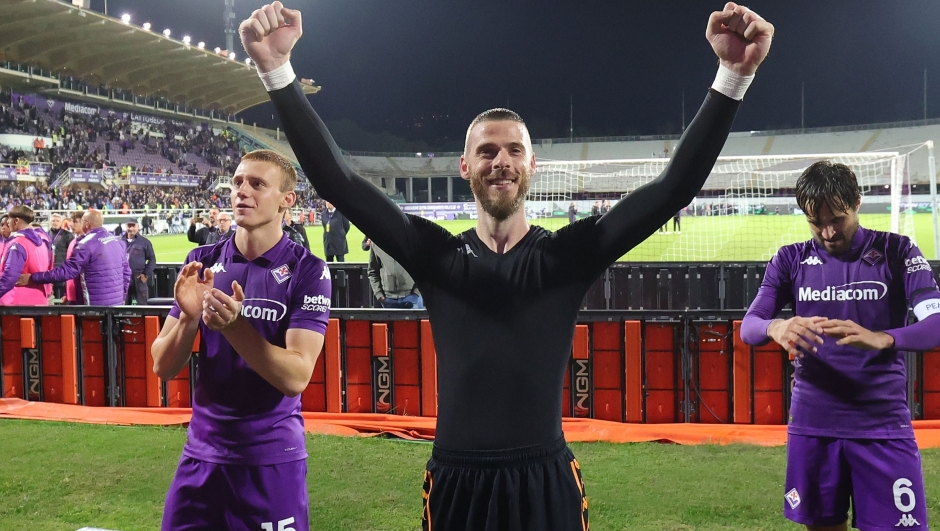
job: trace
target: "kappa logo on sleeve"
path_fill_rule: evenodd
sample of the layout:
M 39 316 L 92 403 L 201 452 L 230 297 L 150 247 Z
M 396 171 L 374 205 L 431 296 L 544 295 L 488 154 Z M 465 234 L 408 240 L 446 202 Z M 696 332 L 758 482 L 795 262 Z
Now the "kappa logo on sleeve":
M 320 280 L 326 280 L 331 279 L 330 271 L 329 270 L 328 266 L 324 265 L 321 275 Z
M 796 488 L 792 488 L 789 492 L 786 493 L 785 498 L 792 510 L 793 509 L 800 505 L 801 501 L 800 496 Z
M 274 278 L 278 284 L 282 284 L 284 281 L 288 280 L 291 276 L 291 271 L 288 266 L 285 264 L 274 269 L 270 270 Z

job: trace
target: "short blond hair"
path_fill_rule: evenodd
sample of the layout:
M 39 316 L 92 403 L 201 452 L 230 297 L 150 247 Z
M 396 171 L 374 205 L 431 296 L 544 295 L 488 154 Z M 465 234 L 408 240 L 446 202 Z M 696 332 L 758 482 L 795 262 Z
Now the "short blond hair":
M 295 190 L 297 183 L 297 173 L 290 161 L 281 155 L 271 150 L 263 149 L 247 152 L 241 159 L 243 161 L 254 161 L 267 162 L 275 165 L 280 170 L 281 176 L 281 184 L 279 188 L 280 192 L 289 192 Z

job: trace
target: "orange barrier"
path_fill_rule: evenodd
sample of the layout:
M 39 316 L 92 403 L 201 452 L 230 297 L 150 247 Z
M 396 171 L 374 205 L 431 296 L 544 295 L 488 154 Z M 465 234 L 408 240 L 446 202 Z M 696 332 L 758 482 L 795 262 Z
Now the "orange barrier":
M 786 444 L 786 426 L 778 425 L 770 426 L 725 424 L 628 424 L 591 419 L 563 418 L 563 429 L 568 442 L 665 442 L 687 445 L 710 444 L 747 444 L 765 446 L 780 446 Z M 21 399 L 0 399 L 0 419 L 26 419 L 118 425 L 186 425 L 190 420 L 191 410 L 187 408 L 94 407 L 26 401 Z M 313 433 L 349 436 L 371 436 L 384 434 L 410 440 L 433 440 L 436 422 L 434 418 L 397 415 L 312 413 L 303 413 L 306 431 Z M 940 421 L 913 421 L 919 448 L 940 448 Z
M 705 314 L 669 315 L 632 321 L 617 313 L 589 315 L 575 327 L 568 368 L 563 379 L 562 416 L 635 424 L 689 423 L 783 425 L 787 419 L 793 368 L 780 347 L 772 343 L 758 348 L 741 342 L 737 313 L 719 317 Z M 127 310 L 86 312 L 62 307 L 63 314 L 0 315 L 0 398 L 98 406 L 190 408 L 197 362 L 195 357 L 175 378 L 162 382 L 153 374 L 151 346 L 159 333 L 162 314 L 128 315 Z M 341 311 L 329 320 L 323 348 L 300 402 L 303 413 L 387 414 L 422 417 L 437 416 L 437 373 L 436 354 L 430 321 L 354 312 L 345 316 Z M 916 354 L 909 366 L 913 383 L 912 406 L 915 418 L 940 419 L 940 349 Z M 192 349 L 197 353 L 201 340 L 197 333 Z

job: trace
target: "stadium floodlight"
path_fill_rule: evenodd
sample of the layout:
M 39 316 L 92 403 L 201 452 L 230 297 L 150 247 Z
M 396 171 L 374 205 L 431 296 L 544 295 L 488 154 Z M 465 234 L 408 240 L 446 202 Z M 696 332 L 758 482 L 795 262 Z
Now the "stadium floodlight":
M 204 49 L 205 47 L 205 42 L 201 41 L 197 44 L 197 47 L 200 49 Z
M 171 30 L 170 29 L 166 29 L 163 31 L 163 35 L 168 38 L 169 38 L 171 34 Z
M 228 54 L 228 58 L 231 60 L 235 60 L 236 56 L 236 53 L 233 51 Z
M 251 65 L 251 60 L 250 58 L 246 58 L 245 60 L 245 64 L 249 66 Z
M 191 37 L 187 35 L 183 37 L 182 42 L 187 45 L 189 45 L 191 41 Z
M 126 24 L 129 24 L 131 19 L 130 15 L 125 13 L 121 15 L 121 21 Z
M 142 29 L 146 31 L 150 31 L 151 29 L 151 23 L 147 22 L 146 22 L 142 25 Z
M 221 48 L 219 47 L 215 47 L 214 50 L 215 53 L 217 54 L 221 54 Z

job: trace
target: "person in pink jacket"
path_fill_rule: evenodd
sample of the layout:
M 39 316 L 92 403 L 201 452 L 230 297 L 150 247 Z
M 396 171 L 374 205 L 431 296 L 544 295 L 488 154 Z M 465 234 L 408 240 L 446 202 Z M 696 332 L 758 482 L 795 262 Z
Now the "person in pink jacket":
M 20 205 L 10 210 L 7 221 L 12 231 L 10 238 L 6 243 L 0 262 L 0 305 L 9 306 L 32 306 L 49 305 L 48 299 L 51 292 L 50 286 L 37 285 L 15 286 L 21 274 L 30 274 L 47 271 L 52 267 L 51 245 L 48 236 L 40 229 L 31 228 L 30 224 L 35 218 L 34 212 L 28 207 Z

